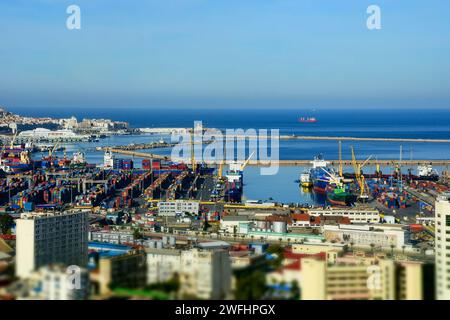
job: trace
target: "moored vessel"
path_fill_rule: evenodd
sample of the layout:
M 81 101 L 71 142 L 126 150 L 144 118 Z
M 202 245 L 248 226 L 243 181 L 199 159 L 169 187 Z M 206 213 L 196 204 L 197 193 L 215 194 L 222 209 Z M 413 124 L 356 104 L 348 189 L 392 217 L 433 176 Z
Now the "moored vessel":
M 316 123 L 317 121 L 318 120 L 314 117 L 301 117 L 297 120 L 301 123 Z
M 305 170 L 300 175 L 300 183 L 301 187 L 306 188 L 310 188 L 314 185 L 313 184 L 311 180 L 311 175 L 309 171 Z

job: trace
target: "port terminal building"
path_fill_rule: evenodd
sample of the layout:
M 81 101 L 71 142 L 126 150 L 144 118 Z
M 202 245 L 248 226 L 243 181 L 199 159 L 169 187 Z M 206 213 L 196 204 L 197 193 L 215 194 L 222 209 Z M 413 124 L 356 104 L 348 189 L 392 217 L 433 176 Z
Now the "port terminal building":
M 35 128 L 37 129 L 23 131 L 18 134 L 16 139 L 18 142 L 37 141 L 57 141 L 66 142 L 85 141 L 89 140 L 90 136 L 88 135 L 79 135 L 70 130 L 66 129 L 58 130 L 51 130 L 43 128 Z

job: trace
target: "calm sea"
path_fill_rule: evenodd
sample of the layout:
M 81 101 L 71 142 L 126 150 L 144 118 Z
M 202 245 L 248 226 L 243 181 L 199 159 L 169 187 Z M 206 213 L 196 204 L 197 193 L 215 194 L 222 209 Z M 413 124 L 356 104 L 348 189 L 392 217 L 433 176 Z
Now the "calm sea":
M 450 110 L 436 109 L 389 110 L 357 109 L 340 110 L 326 109 L 309 110 L 277 109 L 184 109 L 104 108 L 43 108 L 39 109 L 23 108 L 10 108 L 10 111 L 31 116 L 48 116 L 60 118 L 74 116 L 78 118 L 107 118 L 129 122 L 132 127 L 192 127 L 194 122 L 199 120 L 203 122 L 203 126 L 224 129 L 250 128 L 259 129 L 279 129 L 281 135 L 314 135 L 337 136 L 406 138 L 450 139 Z M 296 181 L 303 168 L 295 167 L 282 167 L 276 176 L 260 176 L 258 168 L 248 167 L 245 173 L 245 198 L 266 200 L 272 198 L 277 201 L 308 203 L 314 202 L 314 195 L 300 192 Z M 343 159 L 351 159 L 350 146 L 354 146 L 358 158 L 363 159 L 371 155 L 380 159 L 398 159 L 400 155 L 400 144 L 403 150 L 402 159 L 450 159 L 450 144 L 431 143 L 367 142 L 350 141 L 342 143 Z M 311 159 L 320 152 L 328 159 L 338 159 L 338 146 L 336 141 L 290 141 L 280 141 L 280 159 Z M 98 144 L 123 144 L 144 142 L 157 137 L 139 136 L 126 136 L 104 139 Z M 81 148 L 87 152 L 89 161 L 102 162 L 102 155 L 91 151 L 95 145 L 80 144 L 69 146 L 66 151 L 71 152 Z M 316 117 L 319 122 L 310 124 L 301 124 L 297 120 L 301 117 Z M 164 154 L 168 154 L 170 150 L 159 150 Z M 390 171 L 388 167 L 383 171 Z

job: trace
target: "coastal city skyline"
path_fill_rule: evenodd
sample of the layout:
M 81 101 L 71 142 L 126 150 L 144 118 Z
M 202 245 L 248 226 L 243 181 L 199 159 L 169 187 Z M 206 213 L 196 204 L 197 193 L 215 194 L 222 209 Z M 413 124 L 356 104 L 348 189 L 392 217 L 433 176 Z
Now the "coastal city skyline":
M 331 0 L 153 0 L 132 2 L 124 0 L 9 0 L 0 2 L 0 258 L 0 316 L 11 307 L 17 317 L 19 310 L 45 306 L 47 300 L 94 300 L 72 309 L 95 317 L 83 305 L 91 305 L 105 316 L 108 310 L 117 315 L 139 309 L 162 312 L 161 319 L 220 318 L 237 315 L 286 319 L 300 309 L 336 311 L 334 300 L 358 316 L 353 300 L 416 300 L 412 313 L 420 309 L 419 301 L 450 300 L 450 62 L 450 5 L 441 1 Z M 21 308 L 14 300 L 27 301 L 31 308 Z M 369 302 L 366 311 L 377 302 Z

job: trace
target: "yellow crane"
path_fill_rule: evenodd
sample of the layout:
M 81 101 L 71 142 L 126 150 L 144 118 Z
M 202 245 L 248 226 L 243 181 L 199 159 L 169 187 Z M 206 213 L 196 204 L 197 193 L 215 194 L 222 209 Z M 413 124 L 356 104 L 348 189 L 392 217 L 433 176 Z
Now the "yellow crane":
M 220 162 L 217 175 L 218 175 L 218 179 L 222 179 L 223 175 L 223 167 L 225 162 L 226 156 L 226 148 L 223 149 L 223 154 L 222 158 L 223 157 Z
M 191 130 L 191 140 L 190 138 L 191 145 L 191 160 L 192 170 L 195 174 L 196 170 L 197 166 L 196 167 L 195 155 L 194 140 L 193 136 L 194 132 L 194 130 Z
M 378 160 L 377 156 L 375 160 L 376 166 L 376 172 L 377 176 L 381 177 L 381 172 L 380 165 L 378 161 Z
M 222 160 L 219 165 L 218 172 L 218 177 L 220 180 L 223 176 L 223 167 L 224 161 Z
M 364 175 L 362 173 L 362 169 L 368 162 L 372 157 L 372 155 L 367 158 L 362 164 L 358 164 L 355 154 L 353 146 L 351 147 L 352 157 L 352 164 L 354 168 L 355 176 L 356 179 L 360 189 L 360 193 L 359 198 L 361 199 L 365 199 L 369 198 L 365 191 L 366 187 L 365 189 L 366 184 Z

